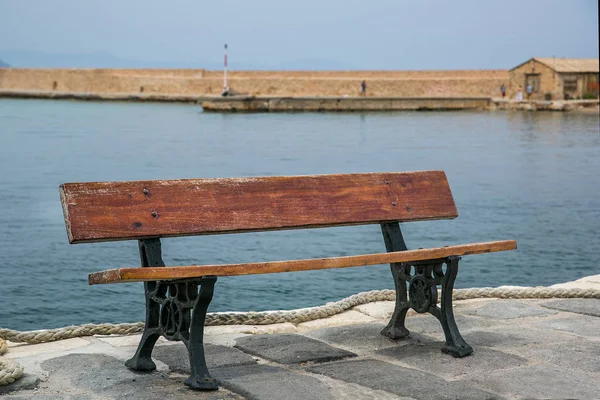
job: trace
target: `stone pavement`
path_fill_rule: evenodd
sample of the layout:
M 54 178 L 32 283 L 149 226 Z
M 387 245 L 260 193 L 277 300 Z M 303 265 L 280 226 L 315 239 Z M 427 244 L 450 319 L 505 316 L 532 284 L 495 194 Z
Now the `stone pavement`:
M 15 359 L 25 367 L 26 375 L 14 384 L 0 388 L 0 395 L 9 400 L 42 399 L 200 399 L 265 399 L 272 400 L 315 399 L 383 399 L 600 399 L 600 299 L 507 300 L 476 299 L 455 302 L 456 320 L 465 340 L 474 347 L 474 354 L 460 359 L 441 353 L 443 338 L 441 327 L 433 316 L 409 312 L 406 324 L 411 333 L 408 339 L 392 341 L 379 334 L 393 311 L 393 302 L 381 302 L 362 305 L 333 317 L 294 325 L 289 323 L 264 326 L 230 326 L 206 327 L 205 334 L 207 359 L 212 376 L 222 381 L 222 388 L 215 392 L 194 392 L 182 384 L 189 371 L 186 349 L 182 344 L 160 340 L 153 353 L 158 369 L 152 373 L 135 373 L 125 368 L 123 362 L 133 355 L 140 335 L 77 338 L 37 345 L 10 345 L 6 356 Z M 563 285 L 563 287 L 600 287 L 600 275 Z

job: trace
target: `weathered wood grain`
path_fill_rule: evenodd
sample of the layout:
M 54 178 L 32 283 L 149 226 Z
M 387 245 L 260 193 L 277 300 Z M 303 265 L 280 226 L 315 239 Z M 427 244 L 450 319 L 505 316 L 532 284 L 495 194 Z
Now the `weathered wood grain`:
M 117 182 L 65 183 L 59 188 L 70 243 L 75 243 L 210 234 L 333 226 L 400 221 L 413 221 L 456 218 L 458 214 L 445 174 L 442 170 L 416 172 L 378 173 L 274 177 Z
M 287 272 L 363 266 L 390 263 L 417 261 L 445 258 L 445 257 L 513 250 L 517 248 L 516 241 L 512 240 L 476 243 L 435 248 L 339 257 L 299 260 L 237 264 L 162 267 L 128 268 L 115 269 L 93 273 L 89 275 L 89 284 L 168 280 L 191 278 L 206 276 L 230 276 Z

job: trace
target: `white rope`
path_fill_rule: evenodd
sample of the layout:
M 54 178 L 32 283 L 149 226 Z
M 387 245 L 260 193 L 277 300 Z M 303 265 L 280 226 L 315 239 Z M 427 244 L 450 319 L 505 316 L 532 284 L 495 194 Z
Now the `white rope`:
M 538 299 L 561 298 L 591 298 L 600 299 L 600 289 L 590 289 L 572 288 L 568 289 L 545 287 L 499 287 L 497 288 L 484 288 L 454 289 L 453 296 L 453 300 L 462 300 L 480 298 L 520 299 Z
M 379 301 L 395 301 L 395 290 L 375 290 L 356 294 L 335 302 L 331 302 L 321 306 L 292 310 L 253 312 L 235 312 L 213 313 L 206 314 L 205 326 L 231 325 L 265 325 L 289 322 L 295 324 L 333 316 L 358 305 Z M 0 355 L 6 351 L 6 340 L 35 344 L 85 336 L 100 335 L 111 335 L 115 334 L 124 335 L 142 332 L 144 328 L 144 322 L 113 324 L 90 324 L 53 329 L 21 332 L 0 327 Z M 455 289 L 453 293 L 453 300 L 462 300 L 478 298 L 523 299 L 572 298 L 591 298 L 600 299 L 600 289 L 568 289 L 541 287 L 500 287 L 493 288 Z M 24 369 L 13 362 L 4 361 L 0 357 L 0 386 L 12 383 L 22 375 Z
M 4 386 L 12 383 L 22 376 L 24 371 L 22 366 L 15 362 L 0 356 L 0 386 Z M 4 354 L 7 350 L 8 347 L 6 342 L 0 337 L 0 355 Z

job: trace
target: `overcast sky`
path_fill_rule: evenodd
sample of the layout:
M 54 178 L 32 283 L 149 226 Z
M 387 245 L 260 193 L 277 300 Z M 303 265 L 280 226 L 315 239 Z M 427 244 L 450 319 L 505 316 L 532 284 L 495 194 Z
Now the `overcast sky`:
M 21 50 L 51 53 L 83 53 L 106 52 L 122 59 L 165 62 L 198 63 L 197 67 L 221 62 L 224 42 L 230 45 L 230 66 L 276 67 L 299 60 L 328 60 L 357 69 L 442 69 L 509 68 L 533 56 L 598 58 L 598 0 L 300 0 L 296 1 L 276 0 L 207 1 L 197 0 L 0 0 L 0 57 L 8 51 Z

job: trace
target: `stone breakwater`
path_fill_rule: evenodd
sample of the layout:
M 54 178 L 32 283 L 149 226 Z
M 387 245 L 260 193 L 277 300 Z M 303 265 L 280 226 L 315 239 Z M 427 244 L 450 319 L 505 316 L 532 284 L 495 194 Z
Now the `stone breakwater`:
M 201 103 L 205 110 L 223 112 L 328 111 L 454 110 L 491 109 L 538 111 L 565 111 L 580 110 L 598 112 L 598 101 L 516 101 L 496 98 L 500 85 L 509 81 L 507 70 L 408 71 L 236 71 L 229 74 L 229 86 L 238 96 L 220 98 L 223 82 L 222 71 L 209 71 L 201 69 L 34 69 L 0 68 L 0 98 L 34 98 L 103 101 L 141 101 Z M 361 96 L 360 83 L 364 79 L 367 83 L 366 96 Z
M 225 97 L 205 99 L 201 101 L 204 111 L 215 112 L 329 112 L 380 111 L 404 111 L 479 110 L 491 109 L 491 98 L 419 98 L 353 97 L 333 98 L 317 97 L 251 97 Z
M 188 94 L 114 93 L 64 92 L 54 91 L 11 90 L 0 89 L 0 98 L 49 99 L 92 101 L 172 102 L 201 104 L 205 111 L 212 112 L 343 112 L 394 111 L 437 111 L 482 110 L 551 111 L 571 111 L 600 113 L 598 100 L 542 101 L 517 101 L 493 98 L 463 98 L 459 97 L 447 98 L 436 98 L 414 97 L 410 98 L 394 97 L 288 97 L 266 96 L 244 96 L 222 97 L 217 95 L 201 96 Z
M 234 97 L 209 97 L 199 100 L 204 110 L 210 112 L 342 112 L 397 111 L 447 111 L 470 110 L 507 110 L 530 111 L 583 111 L 599 113 L 598 100 L 552 101 L 510 101 L 501 99 L 468 97 L 436 98 L 415 97 L 409 98 L 394 97 L 390 98 L 382 97 L 292 97 L 236 96 Z
M 539 100 L 531 101 L 517 101 L 501 99 L 491 99 L 490 108 L 493 109 L 509 110 L 532 111 L 574 111 L 599 113 L 599 100 L 563 100 L 543 101 Z
M 360 81 L 367 81 L 367 97 L 491 97 L 497 95 L 501 84 L 508 82 L 508 70 L 455 70 L 451 71 L 233 71 L 228 74 L 228 84 L 235 92 L 250 96 L 295 97 L 354 97 L 360 95 Z M 223 71 L 211 71 L 200 69 L 36 69 L 0 68 L 0 91 L 7 93 L 25 92 L 36 93 L 52 92 L 73 94 L 135 96 L 219 96 L 223 87 Z

